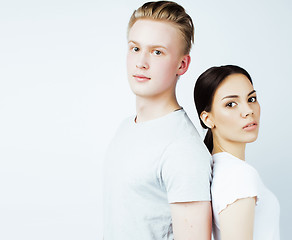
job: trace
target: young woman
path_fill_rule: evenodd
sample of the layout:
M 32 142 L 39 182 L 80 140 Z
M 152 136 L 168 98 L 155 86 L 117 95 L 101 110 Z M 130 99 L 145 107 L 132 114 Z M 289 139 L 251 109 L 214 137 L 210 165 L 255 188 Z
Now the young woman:
M 197 80 L 194 91 L 194 97 L 197 110 L 202 126 L 208 130 L 204 141 L 213 157 L 213 180 L 211 188 L 213 213 L 213 235 L 216 240 L 248 240 L 252 239 L 257 240 L 279 240 L 279 205 L 277 199 L 263 184 L 257 172 L 252 166 L 245 162 L 245 149 L 246 143 L 255 141 L 258 135 L 260 115 L 260 108 L 251 78 L 247 71 L 237 66 L 227 65 L 228 66 L 213 67 L 204 72 Z

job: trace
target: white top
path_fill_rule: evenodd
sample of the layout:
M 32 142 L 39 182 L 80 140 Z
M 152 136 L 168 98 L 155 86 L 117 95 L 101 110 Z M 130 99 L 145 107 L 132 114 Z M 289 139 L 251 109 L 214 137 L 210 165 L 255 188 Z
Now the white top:
M 238 199 L 257 196 L 257 201 L 255 210 L 254 229 L 254 240 L 280 240 L 279 227 L 279 221 L 280 207 L 278 201 L 272 192 L 268 190 L 262 182 L 258 173 L 252 166 L 241 160 L 226 152 L 222 152 L 213 155 L 213 180 L 211 188 L 213 213 L 213 234 L 215 240 L 220 240 L 219 213 L 227 207 L 227 205 L 231 204 Z
M 109 147 L 105 164 L 104 178 L 104 240 L 110 240 L 136 240 L 173 239 L 171 212 L 169 203 L 196 201 L 210 201 L 211 157 L 193 125 L 184 110 L 178 110 L 158 119 L 136 124 L 133 117 L 127 119 L 122 123 Z

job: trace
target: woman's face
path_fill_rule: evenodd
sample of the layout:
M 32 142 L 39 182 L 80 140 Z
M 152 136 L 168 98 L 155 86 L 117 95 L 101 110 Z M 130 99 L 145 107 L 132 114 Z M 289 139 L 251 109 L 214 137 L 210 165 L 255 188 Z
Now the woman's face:
M 209 117 L 213 124 L 212 133 L 219 143 L 222 141 L 230 143 L 246 143 L 255 141 L 258 135 L 260 115 L 260 106 L 257 100 L 255 91 L 252 84 L 246 76 L 242 74 L 232 74 L 224 79 L 215 92 L 211 110 Z

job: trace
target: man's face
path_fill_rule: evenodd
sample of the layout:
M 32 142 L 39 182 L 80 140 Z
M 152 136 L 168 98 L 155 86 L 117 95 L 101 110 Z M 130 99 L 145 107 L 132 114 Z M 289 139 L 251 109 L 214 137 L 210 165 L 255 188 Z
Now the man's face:
M 183 42 L 179 31 L 175 26 L 170 23 L 162 21 L 157 21 L 145 19 L 137 20 L 129 31 L 128 41 L 127 67 L 129 84 L 133 92 L 138 96 L 145 98 L 155 98 L 163 96 L 167 97 L 174 93 L 178 75 L 182 75 L 181 68 L 182 62 L 184 57 L 182 53 L 183 51 Z

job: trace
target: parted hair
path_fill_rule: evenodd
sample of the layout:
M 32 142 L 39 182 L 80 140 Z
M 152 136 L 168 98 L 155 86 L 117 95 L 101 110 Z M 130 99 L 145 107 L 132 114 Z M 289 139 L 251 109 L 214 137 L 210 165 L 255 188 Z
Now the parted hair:
M 142 19 L 149 19 L 153 20 L 170 22 L 176 26 L 181 33 L 185 43 L 184 50 L 183 54 L 189 54 L 191 47 L 194 42 L 194 27 L 193 22 L 190 16 L 188 15 L 183 7 L 176 3 L 171 1 L 154 1 L 152 2 L 148 2 L 144 4 L 136 10 L 133 13 L 129 21 L 128 26 L 128 33 L 131 28 L 137 20 Z
M 212 104 L 215 92 L 223 81 L 229 76 L 233 74 L 242 74 L 246 76 L 253 85 L 251 77 L 248 72 L 244 69 L 238 66 L 234 65 L 226 65 L 224 66 L 212 67 L 208 69 L 200 75 L 196 82 L 194 90 L 194 100 L 198 116 L 201 124 L 203 128 L 208 129 L 205 137 L 204 142 L 208 149 L 210 153 L 212 153 L 213 147 L 213 136 L 210 128 L 207 127 L 201 119 L 200 116 L 203 111 L 210 112 L 212 109 Z

